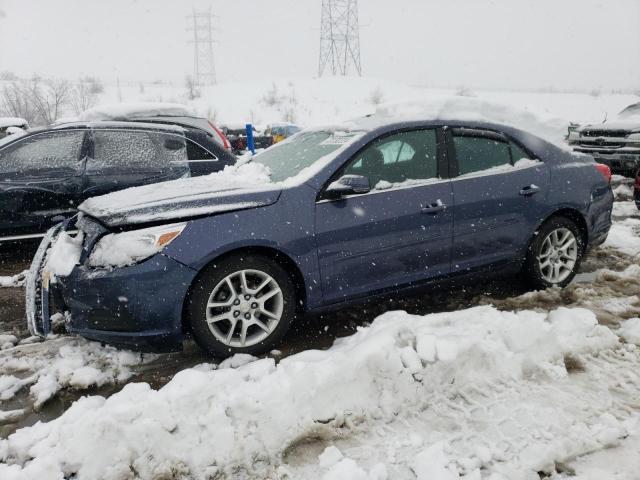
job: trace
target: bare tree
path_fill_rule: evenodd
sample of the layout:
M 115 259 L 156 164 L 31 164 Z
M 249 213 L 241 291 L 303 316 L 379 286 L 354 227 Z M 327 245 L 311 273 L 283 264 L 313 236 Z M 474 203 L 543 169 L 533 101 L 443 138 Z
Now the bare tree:
M 22 82 L 15 81 L 3 87 L 1 95 L 2 111 L 6 115 L 23 118 L 33 125 L 38 123 L 38 113 L 33 103 L 31 95 L 27 86 Z
M 73 88 L 70 97 L 70 103 L 73 110 L 76 115 L 79 115 L 86 110 L 90 109 L 97 104 L 98 96 L 92 83 L 79 80 Z
M 49 79 L 42 82 L 37 78 L 31 80 L 31 93 L 34 106 L 42 122 L 49 124 L 54 123 L 59 117 L 62 110 L 69 100 L 71 86 L 68 80 L 60 79 Z

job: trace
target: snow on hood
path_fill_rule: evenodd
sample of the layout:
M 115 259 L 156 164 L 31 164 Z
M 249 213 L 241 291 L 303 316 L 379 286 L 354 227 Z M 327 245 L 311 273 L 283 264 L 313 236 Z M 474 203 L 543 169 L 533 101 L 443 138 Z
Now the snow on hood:
M 567 124 L 566 120 L 555 117 L 538 115 L 526 110 L 521 110 L 510 105 L 469 97 L 452 96 L 448 97 L 405 102 L 384 104 L 378 107 L 374 115 L 350 122 L 354 129 L 362 128 L 371 130 L 389 123 L 431 120 L 472 121 L 494 123 L 514 127 L 542 138 L 564 149 L 568 148 L 564 139 L 566 134 Z
M 144 118 L 158 116 L 187 116 L 191 117 L 195 116 L 195 112 L 185 105 L 174 103 L 146 102 L 137 102 L 133 103 L 122 103 L 101 105 L 87 110 L 80 114 L 79 120 L 84 121 L 114 120 L 125 118 Z
M 237 166 L 228 166 L 222 171 L 205 176 L 181 179 L 131 188 L 88 199 L 79 206 L 80 211 L 99 219 L 109 226 L 115 226 L 184 218 L 263 206 L 274 203 L 280 194 L 281 186 L 270 181 L 268 168 L 258 163 L 250 163 Z
M 635 116 L 631 116 L 619 117 L 613 120 L 602 123 L 590 124 L 579 127 L 577 131 L 581 132 L 589 129 L 608 131 L 606 130 L 623 130 L 635 132 L 640 132 L 640 114 Z

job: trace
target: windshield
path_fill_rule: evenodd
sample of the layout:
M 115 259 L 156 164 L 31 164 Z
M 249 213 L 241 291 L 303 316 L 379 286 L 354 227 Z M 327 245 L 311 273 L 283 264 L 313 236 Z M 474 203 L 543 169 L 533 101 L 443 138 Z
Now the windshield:
M 636 103 L 629 106 L 622 110 L 619 114 L 620 118 L 621 117 L 640 116 L 640 103 Z
M 346 144 L 350 143 L 360 133 L 354 132 L 311 131 L 299 134 L 287 141 L 277 144 L 254 157 L 253 162 L 262 164 L 270 169 L 272 181 L 279 182 L 295 176 L 304 169 L 310 166 L 323 157 L 330 154 Z

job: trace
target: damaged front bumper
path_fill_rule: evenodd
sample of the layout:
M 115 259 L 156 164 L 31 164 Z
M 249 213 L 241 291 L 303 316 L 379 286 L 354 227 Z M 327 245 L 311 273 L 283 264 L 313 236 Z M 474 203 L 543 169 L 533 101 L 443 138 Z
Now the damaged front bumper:
M 66 331 L 94 340 L 134 349 L 157 351 L 178 350 L 181 346 L 183 337 L 182 326 L 182 307 L 189 288 L 197 272 L 161 253 L 139 263 L 122 268 L 104 269 L 93 268 L 88 265 L 88 255 L 99 234 L 84 230 L 85 240 L 79 264 L 75 266 L 68 276 L 54 277 L 47 269 L 47 253 L 62 232 L 69 229 L 69 224 L 61 224 L 48 231 L 37 251 L 28 274 L 26 289 L 26 307 L 28 328 L 32 334 L 43 337 L 51 332 L 51 319 L 54 313 L 66 313 Z
M 26 315 L 28 327 L 31 335 L 43 337 L 50 333 L 51 327 L 49 305 L 49 285 L 50 277 L 48 272 L 45 267 L 47 252 L 63 227 L 62 223 L 49 229 L 42 241 L 32 261 L 26 280 Z

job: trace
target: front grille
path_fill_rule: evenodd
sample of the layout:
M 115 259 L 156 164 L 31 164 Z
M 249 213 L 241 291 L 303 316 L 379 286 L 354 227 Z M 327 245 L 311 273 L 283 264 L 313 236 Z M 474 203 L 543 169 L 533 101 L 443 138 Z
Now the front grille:
M 630 132 L 623 130 L 598 130 L 589 130 L 584 130 L 581 132 L 581 136 L 586 137 L 604 137 L 608 138 L 613 137 L 619 138 L 622 137 L 626 137 Z
M 585 141 L 580 141 L 578 145 L 585 147 L 599 149 L 614 149 L 621 148 L 625 146 L 625 142 L 611 142 L 605 141 L 601 142 Z

